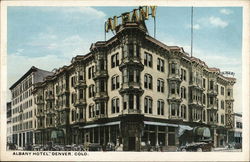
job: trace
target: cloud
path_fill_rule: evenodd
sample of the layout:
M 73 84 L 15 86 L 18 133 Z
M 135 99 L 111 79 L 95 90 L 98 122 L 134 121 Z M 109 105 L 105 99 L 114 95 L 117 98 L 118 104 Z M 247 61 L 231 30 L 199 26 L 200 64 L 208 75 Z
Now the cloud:
M 216 27 L 226 28 L 224 27 L 228 26 L 228 22 L 224 21 L 219 17 L 218 17 L 210 16 L 212 17 L 208 17 L 210 18 L 208 19 L 210 24 Z
M 193 24 L 193 29 L 199 30 L 200 29 L 200 25 L 199 24 L 195 24 L 194 26 Z
M 58 12 L 66 14 L 63 16 L 68 16 L 72 15 L 72 14 L 81 16 L 84 15 L 87 17 L 85 18 L 103 18 L 107 15 L 105 13 L 92 7 L 43 7 L 39 9 L 44 12 Z M 70 17 L 73 19 L 76 17 Z
M 194 24 L 193 27 L 194 30 L 199 30 L 201 28 L 200 24 Z M 186 25 L 187 28 L 191 28 L 191 25 Z
M 220 13 L 227 15 L 232 14 L 234 12 L 228 9 L 222 9 L 221 8 Z

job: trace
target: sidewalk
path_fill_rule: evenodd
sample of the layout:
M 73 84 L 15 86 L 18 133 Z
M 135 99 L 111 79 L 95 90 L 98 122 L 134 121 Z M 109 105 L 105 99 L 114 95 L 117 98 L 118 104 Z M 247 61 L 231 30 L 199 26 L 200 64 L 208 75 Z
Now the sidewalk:
M 214 151 L 212 152 L 240 152 L 243 150 L 241 149 L 226 148 L 214 148 Z

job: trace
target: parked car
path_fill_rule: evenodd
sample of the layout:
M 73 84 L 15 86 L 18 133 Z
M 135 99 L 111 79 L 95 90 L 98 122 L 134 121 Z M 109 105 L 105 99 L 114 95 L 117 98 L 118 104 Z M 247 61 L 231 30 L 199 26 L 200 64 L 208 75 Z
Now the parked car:
M 187 144 L 184 146 L 179 147 L 177 150 L 178 151 L 184 151 L 199 152 L 203 152 L 212 151 L 213 149 L 213 145 L 212 143 L 200 142 L 192 142 L 194 143 Z

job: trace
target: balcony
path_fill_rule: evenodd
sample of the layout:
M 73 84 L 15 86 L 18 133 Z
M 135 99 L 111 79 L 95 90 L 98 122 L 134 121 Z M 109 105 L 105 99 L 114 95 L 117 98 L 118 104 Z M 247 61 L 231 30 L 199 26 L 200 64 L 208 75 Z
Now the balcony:
M 73 105 L 76 107 L 81 106 L 83 106 L 87 104 L 86 101 L 87 100 L 81 99 L 77 99 L 74 103 Z
M 108 115 L 106 114 L 100 114 L 95 116 L 94 115 L 93 120 L 96 120 L 101 119 L 108 118 Z
M 172 102 L 181 102 L 182 100 L 181 96 L 178 94 L 169 94 L 168 100 Z
M 207 110 L 216 111 L 218 110 L 218 108 L 216 104 L 209 104 L 207 108 Z
M 84 88 L 88 85 L 86 85 L 86 81 L 84 80 L 77 80 L 75 83 L 74 88 Z
M 37 100 L 36 104 L 39 105 L 40 105 L 44 104 L 44 100 L 38 99 L 40 100 Z
M 204 106 L 202 102 L 200 101 L 194 100 L 190 100 L 189 103 L 190 106 L 200 108 L 204 108 Z
M 44 112 L 37 112 L 37 113 L 36 117 L 39 118 L 41 118 L 45 116 Z
M 177 74 L 169 74 L 168 79 L 170 81 L 174 81 L 181 82 L 182 80 L 181 79 L 181 75 Z
M 46 96 L 46 100 L 54 100 L 55 99 L 53 94 L 48 95 Z
M 140 109 L 124 109 L 126 110 L 122 110 L 122 115 L 127 114 L 141 114 L 142 113 Z
M 96 71 L 94 76 L 93 79 L 94 80 L 102 78 L 108 78 L 108 74 L 107 70 L 99 70 L 101 71 Z
M 99 100 L 107 100 L 108 98 L 107 92 L 97 92 L 96 94 L 95 92 L 94 101 Z
M 202 91 L 206 90 L 202 87 L 202 85 L 197 84 L 199 83 L 190 82 L 189 87 L 192 89 L 196 89 Z
M 217 96 L 218 95 L 218 91 L 214 89 L 209 89 L 207 93 L 208 95 L 213 96 Z

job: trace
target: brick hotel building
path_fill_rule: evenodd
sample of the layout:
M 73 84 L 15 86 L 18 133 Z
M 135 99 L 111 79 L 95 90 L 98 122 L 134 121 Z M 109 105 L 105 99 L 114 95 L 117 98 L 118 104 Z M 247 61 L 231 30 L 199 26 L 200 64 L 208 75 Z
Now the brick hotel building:
M 70 65 L 59 68 L 51 75 L 45 77 L 43 81 L 32 83 L 32 97 L 34 101 L 32 107 L 34 130 L 34 144 L 45 144 L 49 141 L 60 144 L 75 144 L 98 143 L 103 146 L 110 142 L 117 145 L 123 143 L 123 151 L 140 151 L 146 143 L 156 147 L 160 146 L 165 150 L 175 150 L 180 144 L 209 138 L 213 139 L 214 144 L 217 148 L 226 144 L 228 131 L 233 128 L 233 85 L 237 82 L 235 78 L 223 76 L 218 68 L 211 68 L 198 58 L 192 57 L 181 48 L 177 46 L 168 46 L 148 35 L 146 26 L 142 23 L 134 22 L 126 22 L 116 27 L 116 34 L 107 41 L 99 41 L 91 45 L 89 54 L 79 55 L 73 58 Z M 17 134 L 15 140 L 19 137 L 19 141 L 24 138 Z M 13 103 L 17 95 L 13 95 Z M 21 111 L 15 111 L 18 115 Z M 194 137 L 189 134 L 191 131 Z M 15 110 L 16 106 L 12 105 Z

